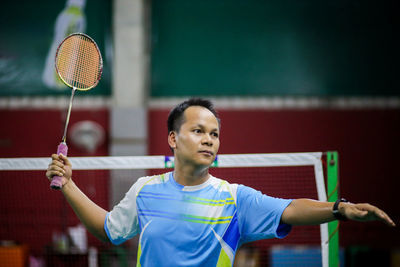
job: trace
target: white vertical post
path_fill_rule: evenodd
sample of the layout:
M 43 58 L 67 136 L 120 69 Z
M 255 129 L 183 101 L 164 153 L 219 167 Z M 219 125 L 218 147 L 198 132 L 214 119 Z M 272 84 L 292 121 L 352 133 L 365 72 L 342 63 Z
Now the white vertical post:
M 318 200 L 326 202 L 327 200 L 326 190 L 323 173 L 323 168 L 322 163 L 320 158 L 319 160 L 315 160 L 314 167 L 315 178 L 317 187 Z M 324 267 L 328 267 L 329 265 L 329 251 L 328 242 L 329 236 L 328 229 L 328 225 L 329 224 L 325 223 L 320 225 L 321 240 L 321 244 L 322 266 Z
M 113 53 L 112 106 L 110 112 L 110 154 L 113 156 L 134 156 L 147 154 L 147 107 L 146 103 L 148 91 L 148 74 L 149 56 L 147 46 L 148 34 L 146 4 L 146 0 L 113 0 L 113 42 L 114 46 Z M 120 201 L 130 186 L 135 181 L 131 178 L 137 178 L 144 175 L 144 171 L 138 170 L 127 172 L 114 170 L 111 174 L 110 201 L 111 207 Z

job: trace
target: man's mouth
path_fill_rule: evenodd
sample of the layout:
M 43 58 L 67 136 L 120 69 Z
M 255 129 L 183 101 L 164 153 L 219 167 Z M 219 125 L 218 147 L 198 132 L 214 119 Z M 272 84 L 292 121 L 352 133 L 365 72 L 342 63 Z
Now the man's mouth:
M 212 156 L 214 155 L 214 153 L 210 151 L 205 150 L 201 150 L 200 152 L 199 150 L 199 153 L 206 154 Z

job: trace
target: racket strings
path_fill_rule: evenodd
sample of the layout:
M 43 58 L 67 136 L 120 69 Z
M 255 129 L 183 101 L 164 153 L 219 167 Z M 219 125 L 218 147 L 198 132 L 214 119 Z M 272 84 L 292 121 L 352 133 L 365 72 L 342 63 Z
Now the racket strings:
M 71 37 L 66 39 L 60 47 L 56 59 L 56 65 L 60 76 L 67 85 L 80 89 L 89 89 L 95 86 L 98 82 L 100 78 L 102 69 L 102 60 L 96 44 L 90 39 L 82 35 L 72 35 Z

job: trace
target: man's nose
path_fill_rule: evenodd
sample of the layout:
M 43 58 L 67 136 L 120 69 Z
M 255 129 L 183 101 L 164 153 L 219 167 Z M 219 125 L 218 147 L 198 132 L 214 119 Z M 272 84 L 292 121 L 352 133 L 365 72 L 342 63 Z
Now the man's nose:
M 204 134 L 202 141 L 203 144 L 207 145 L 212 146 L 213 142 L 211 137 L 210 134 L 206 134 L 208 133 Z

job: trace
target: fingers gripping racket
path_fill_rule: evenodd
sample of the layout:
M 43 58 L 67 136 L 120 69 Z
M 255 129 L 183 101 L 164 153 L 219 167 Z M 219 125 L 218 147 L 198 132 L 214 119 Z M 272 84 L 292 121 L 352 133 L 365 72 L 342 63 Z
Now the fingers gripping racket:
M 74 95 L 76 90 L 85 91 L 92 89 L 97 85 L 101 77 L 103 65 L 101 54 L 97 45 L 94 40 L 85 34 L 81 33 L 73 33 L 65 38 L 60 44 L 57 50 L 55 58 L 55 65 L 56 71 L 61 80 L 68 86 L 72 88 L 72 91 L 69 104 L 62 141 L 59 145 L 57 150 L 57 154 L 67 155 L 68 147 L 66 143 L 67 131 Z M 50 185 L 54 189 L 62 189 L 62 177 L 54 176 Z

